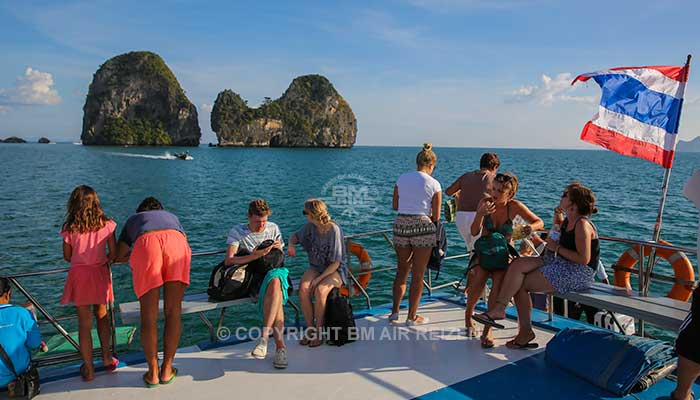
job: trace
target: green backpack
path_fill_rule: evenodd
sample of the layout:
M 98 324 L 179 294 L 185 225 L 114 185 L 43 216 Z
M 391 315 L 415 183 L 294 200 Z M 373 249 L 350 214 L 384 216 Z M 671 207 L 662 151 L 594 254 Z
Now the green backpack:
M 507 269 L 509 263 L 509 259 L 511 252 L 508 242 L 504 235 L 498 232 L 493 232 L 486 236 L 481 236 L 474 244 L 474 249 L 478 257 L 479 265 L 484 269 L 488 271 L 499 270 Z

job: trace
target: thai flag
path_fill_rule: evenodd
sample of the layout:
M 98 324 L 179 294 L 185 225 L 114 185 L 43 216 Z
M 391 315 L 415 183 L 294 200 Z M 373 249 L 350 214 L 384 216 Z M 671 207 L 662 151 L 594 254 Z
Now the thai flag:
M 598 113 L 585 126 L 581 134 L 581 139 L 625 155 L 638 157 L 654 162 L 666 168 L 671 168 L 675 150 L 679 122 L 688 72 L 688 66 L 648 66 L 644 67 L 624 67 L 578 75 L 572 82 L 583 81 L 593 78 L 603 90 Z

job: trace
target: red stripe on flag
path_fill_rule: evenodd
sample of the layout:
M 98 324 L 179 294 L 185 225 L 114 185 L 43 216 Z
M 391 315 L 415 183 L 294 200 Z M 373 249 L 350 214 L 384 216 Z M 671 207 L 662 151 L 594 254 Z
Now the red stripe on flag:
M 605 129 L 598 126 L 589 121 L 584 127 L 580 138 L 585 141 L 605 148 L 624 155 L 641 158 L 658 164 L 665 168 L 671 168 L 675 152 L 666 150 L 653 144 L 633 139 L 617 132 Z
M 644 66 L 642 67 L 625 67 L 609 68 L 615 71 L 619 70 L 642 69 L 650 69 L 658 71 L 667 77 L 674 80 L 681 82 L 687 82 L 686 66 Z M 575 84 L 578 81 L 585 82 L 597 74 L 595 73 L 588 74 L 583 74 L 576 77 L 571 83 L 571 85 Z
M 685 66 L 644 66 L 642 67 L 623 67 L 611 68 L 611 70 L 637 69 L 651 69 L 656 70 L 671 79 L 681 82 L 687 82 L 687 77 L 685 73 Z

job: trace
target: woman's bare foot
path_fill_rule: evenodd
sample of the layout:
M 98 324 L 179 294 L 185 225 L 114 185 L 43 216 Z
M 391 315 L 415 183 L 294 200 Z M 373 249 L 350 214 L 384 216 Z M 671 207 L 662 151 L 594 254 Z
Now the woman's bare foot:
M 94 368 L 91 363 L 90 365 L 83 363 L 80 367 L 80 373 L 81 377 L 84 382 L 88 382 L 94 380 Z
M 476 327 L 472 321 L 471 322 L 471 318 L 470 318 L 466 320 L 465 321 L 465 335 L 469 338 L 473 338 L 477 337 L 479 333 Z
M 482 335 L 480 339 L 481 343 L 481 347 L 486 349 L 493 348 L 494 346 L 494 342 L 491 334 L 490 331 L 489 332 L 485 332 Z

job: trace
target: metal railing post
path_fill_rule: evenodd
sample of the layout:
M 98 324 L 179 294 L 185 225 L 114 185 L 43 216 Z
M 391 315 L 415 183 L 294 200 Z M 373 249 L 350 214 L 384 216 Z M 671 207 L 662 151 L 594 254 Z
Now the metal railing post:
M 638 269 L 638 279 L 639 295 L 644 296 L 644 282 L 645 278 L 644 269 L 645 250 L 646 248 L 644 244 L 641 244 L 640 247 Z M 639 332 L 639 336 L 644 337 L 644 320 L 638 319 Z M 654 253 L 655 252 L 651 251 L 649 257 L 653 257 Z
M 115 301 L 111 300 L 108 305 L 108 310 L 110 317 L 111 337 L 111 341 L 112 353 L 116 355 L 117 349 L 117 343 L 116 324 L 116 320 L 114 306 L 114 302 Z M 110 284 L 112 287 L 112 292 L 114 292 L 114 289 L 112 273 L 112 269 L 110 264 L 108 264 L 108 268 Z
M 10 282 L 32 303 L 35 307 L 52 325 L 77 351 L 80 351 L 80 346 L 50 313 L 26 290 L 22 286 L 15 277 L 9 277 Z

